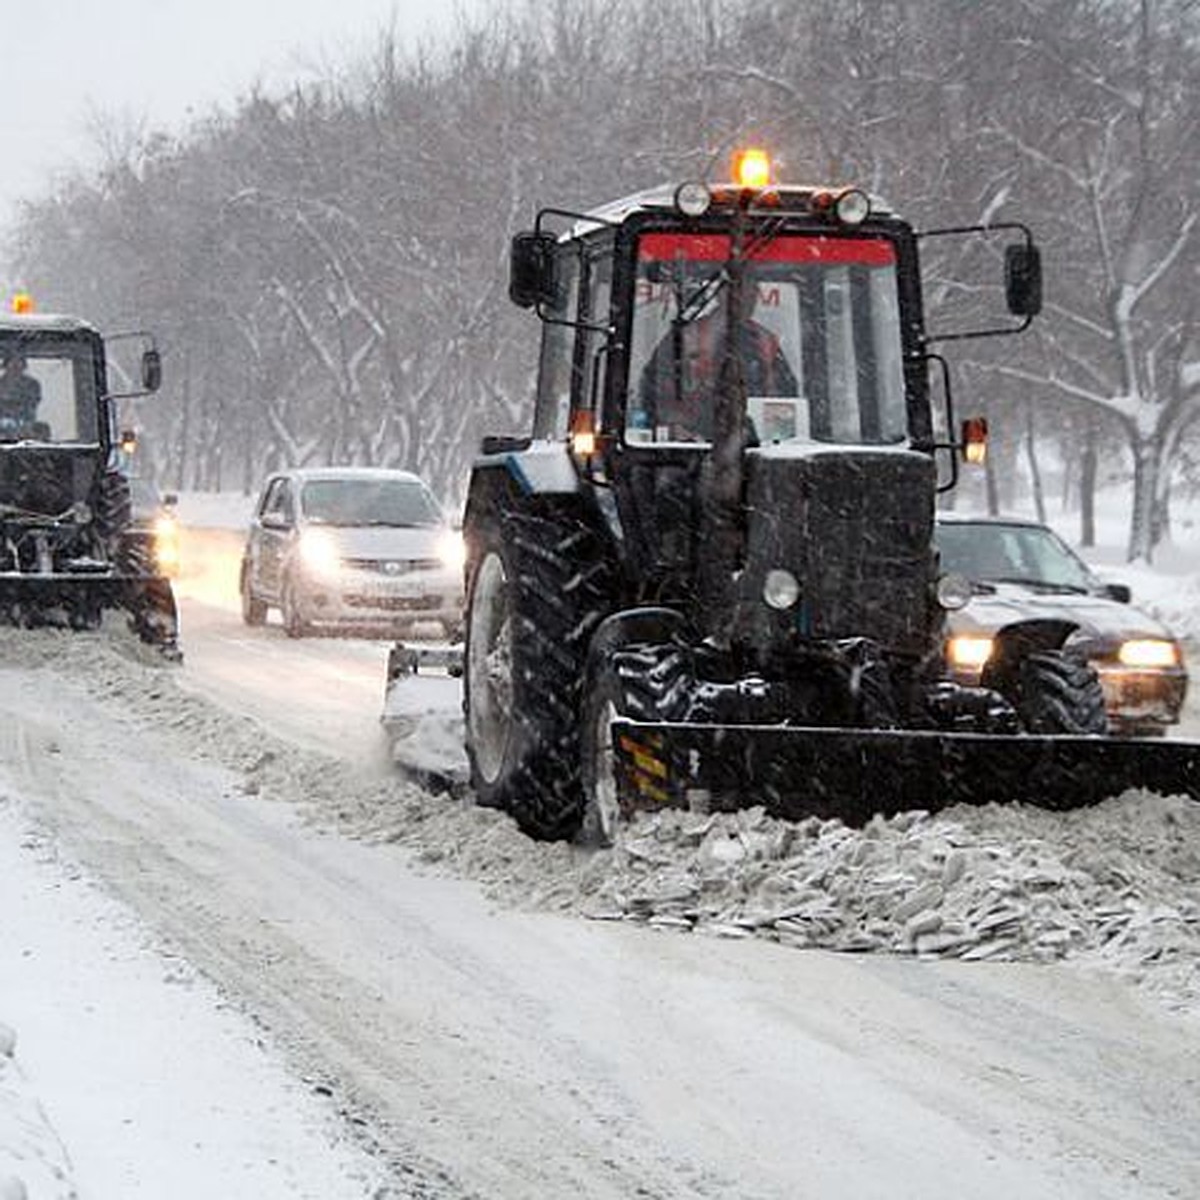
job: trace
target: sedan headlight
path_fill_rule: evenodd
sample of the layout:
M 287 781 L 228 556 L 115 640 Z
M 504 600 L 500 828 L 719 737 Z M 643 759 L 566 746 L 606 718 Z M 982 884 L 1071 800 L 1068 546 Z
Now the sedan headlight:
M 1139 669 L 1160 669 L 1177 667 L 1180 662 L 1179 648 L 1175 642 L 1164 639 L 1146 638 L 1126 640 L 1119 648 L 1118 658 L 1123 666 Z
M 977 635 L 958 635 L 951 638 L 947 645 L 947 658 L 951 666 L 957 668 L 980 669 L 987 663 L 991 656 L 993 648 L 993 639 L 987 636 Z
M 153 528 L 153 541 L 155 561 L 160 572 L 169 577 L 176 576 L 180 565 L 179 533 L 178 521 L 172 516 L 165 513 L 156 518 Z
M 341 568 L 341 556 L 339 546 L 334 536 L 325 530 L 310 528 L 304 530 L 300 537 L 298 547 L 300 557 L 306 571 L 314 577 L 328 579 L 338 576 Z
M 444 566 L 451 570 L 458 572 L 463 570 L 466 558 L 466 550 L 465 541 L 462 533 L 456 530 L 446 531 L 440 540 L 438 548 L 438 555 Z

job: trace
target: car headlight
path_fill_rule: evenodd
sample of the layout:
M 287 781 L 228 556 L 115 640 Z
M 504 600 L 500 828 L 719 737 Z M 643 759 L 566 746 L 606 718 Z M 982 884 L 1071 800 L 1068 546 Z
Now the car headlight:
M 939 604 L 948 611 L 956 611 L 965 607 L 974 596 L 974 586 L 966 576 L 956 572 L 948 572 L 937 580 L 936 593 Z
M 453 571 L 462 571 L 465 565 L 466 553 L 465 541 L 461 532 L 454 530 L 445 533 L 439 542 L 438 555 L 444 566 Z
M 157 517 L 153 527 L 154 556 L 158 568 L 164 575 L 173 576 L 178 570 L 180 561 L 178 521 L 173 517 L 165 514 Z
M 952 667 L 978 669 L 987 663 L 991 656 L 993 648 L 993 639 L 987 636 L 977 635 L 957 635 L 949 639 L 947 646 L 947 659 Z
M 299 555 L 304 568 L 310 575 L 320 578 L 335 578 L 341 571 L 341 555 L 337 541 L 333 535 L 325 530 L 309 528 L 302 531 L 298 545 Z
M 1118 659 L 1124 666 L 1141 669 L 1159 669 L 1177 667 L 1181 661 L 1177 643 L 1164 639 L 1146 638 L 1126 640 L 1119 648 Z

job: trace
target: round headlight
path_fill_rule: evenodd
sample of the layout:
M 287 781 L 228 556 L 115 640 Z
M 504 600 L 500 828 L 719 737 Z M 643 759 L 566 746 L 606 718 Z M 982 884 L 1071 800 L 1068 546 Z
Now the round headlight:
M 711 194 L 708 188 L 704 183 L 697 181 L 689 181 L 680 185 L 675 192 L 675 205 L 679 212 L 687 216 L 701 216 L 707 211 L 711 203 Z
M 945 610 L 954 611 L 964 608 L 973 596 L 974 590 L 971 581 L 961 574 L 950 572 L 938 579 L 936 592 L 938 601 Z
M 783 569 L 772 569 L 766 575 L 763 588 L 763 598 L 766 604 L 776 610 L 784 611 L 794 606 L 800 595 L 800 584 L 792 573 Z
M 835 203 L 835 211 L 838 218 L 843 224 L 856 225 L 865 220 L 870 213 L 871 208 L 869 197 L 866 193 L 858 189 L 850 189 L 840 194 Z

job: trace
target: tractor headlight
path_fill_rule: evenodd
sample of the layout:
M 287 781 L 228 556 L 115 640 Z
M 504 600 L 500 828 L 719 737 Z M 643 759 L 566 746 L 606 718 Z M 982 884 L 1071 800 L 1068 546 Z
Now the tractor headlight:
M 793 607 L 800 597 L 800 584 L 791 572 L 784 569 L 771 569 L 766 575 L 763 587 L 763 599 L 768 606 L 779 611 L 784 611 Z
M 1119 649 L 1118 658 L 1123 666 L 1139 669 L 1160 669 L 1177 667 L 1181 661 L 1177 644 L 1172 641 L 1164 639 L 1147 638 L 1126 640 Z
M 332 579 L 340 573 L 341 565 L 341 556 L 338 544 L 334 536 L 326 530 L 310 528 L 304 530 L 300 536 L 298 548 L 302 563 L 307 573 L 315 578 Z
M 857 188 L 851 188 L 841 193 L 837 198 L 834 205 L 835 212 L 840 222 L 847 225 L 859 225 L 869 216 L 871 209 L 870 200 L 867 193 Z
M 712 198 L 709 189 L 702 181 L 690 181 L 682 184 L 677 188 L 674 198 L 676 208 L 681 214 L 694 217 L 702 215 L 708 210 Z
M 440 540 L 438 550 L 438 556 L 444 566 L 453 571 L 459 572 L 463 570 L 465 564 L 466 552 L 465 540 L 461 532 L 456 530 L 446 531 Z
M 951 667 L 979 670 L 990 660 L 993 648 L 993 638 L 981 635 L 958 635 L 949 639 L 947 646 L 947 659 Z

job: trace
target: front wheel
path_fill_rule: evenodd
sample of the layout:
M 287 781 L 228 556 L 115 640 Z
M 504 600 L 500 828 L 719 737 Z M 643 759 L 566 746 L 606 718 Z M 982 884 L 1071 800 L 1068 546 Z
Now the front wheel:
M 649 722 L 680 721 L 686 712 L 691 691 L 688 665 L 682 649 L 673 644 L 634 643 L 611 649 L 591 674 L 583 704 L 581 761 L 584 802 L 583 814 L 577 841 L 586 846 L 605 847 L 615 844 L 621 821 L 630 815 L 630 807 L 623 793 L 630 791 L 620 779 L 614 747 L 614 723 L 619 716 Z M 661 790 L 660 801 L 665 799 L 670 784 L 657 777 L 651 786 Z
M 240 581 L 241 612 L 243 621 L 248 626 L 255 627 L 264 625 L 267 615 L 267 605 L 255 596 L 250 579 L 250 571 L 248 565 L 244 563 L 241 570 Z
M 1014 705 L 1025 729 L 1031 733 L 1057 735 L 1104 735 L 1109 731 L 1103 689 L 1095 669 L 1091 664 L 1060 651 L 1042 651 L 1029 654 L 1021 663 L 1018 694 Z
M 289 576 L 284 583 L 281 596 L 281 614 L 285 632 L 289 638 L 299 638 L 307 636 L 311 628 L 304 614 L 302 606 L 303 602 L 301 593 L 293 579 Z

